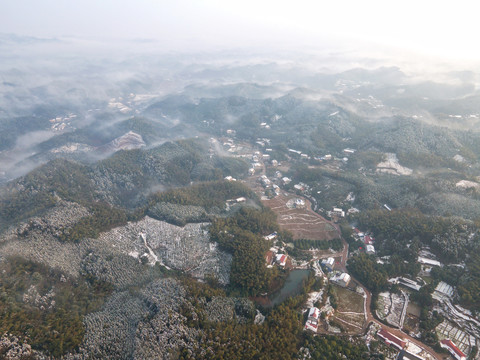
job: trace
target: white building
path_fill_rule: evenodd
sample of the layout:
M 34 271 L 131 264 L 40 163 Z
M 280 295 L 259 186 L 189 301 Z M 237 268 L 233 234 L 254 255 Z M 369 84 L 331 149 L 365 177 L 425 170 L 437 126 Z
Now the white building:
M 321 263 L 322 267 L 323 267 L 328 271 L 332 271 L 334 267 L 335 261 L 333 257 L 330 257 L 326 259 L 323 259 Z
M 422 257 L 419 256 L 417 260 L 420 264 L 431 266 L 440 266 L 442 265 L 439 261 L 426 258 Z
M 371 254 L 375 254 L 375 249 L 373 245 L 366 245 L 366 253 L 370 255 Z
M 440 293 L 448 297 L 452 297 L 454 293 L 454 290 L 452 286 L 442 281 L 441 282 L 440 281 L 435 289 L 435 291 Z
M 277 232 L 274 232 L 270 234 L 265 236 L 264 237 L 265 240 L 274 240 L 277 236 Z
M 345 212 L 340 208 L 335 208 L 334 206 L 332 213 L 331 211 L 332 216 L 346 217 L 345 216 Z
M 295 198 L 295 208 L 304 208 L 305 206 L 305 201 L 302 199 L 297 198 L 296 200 Z
M 343 287 L 349 286 L 348 285 L 351 279 L 351 276 L 347 273 L 341 273 L 340 275 L 332 277 L 330 280 L 335 283 Z
M 416 282 L 407 278 L 402 277 L 398 277 L 396 278 L 392 278 L 387 281 L 390 283 L 395 284 L 399 284 L 407 287 L 414 290 L 419 291 L 421 287 L 421 285 L 420 285 Z
M 284 267 L 286 264 L 287 259 L 287 255 L 283 254 L 277 254 L 275 258 L 276 264 L 277 262 L 280 266 Z

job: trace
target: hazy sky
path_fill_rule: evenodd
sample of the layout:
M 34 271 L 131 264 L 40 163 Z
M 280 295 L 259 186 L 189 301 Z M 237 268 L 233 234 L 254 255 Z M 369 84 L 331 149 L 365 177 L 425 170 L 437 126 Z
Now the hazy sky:
M 477 41 L 479 8 L 475 1 L 411 0 L 293 0 L 289 1 L 277 0 L 135 0 L 0 0 L 0 32 L 47 37 L 70 36 L 96 38 L 113 38 L 156 39 L 173 48 L 215 46 L 314 44 L 335 43 L 342 39 L 360 40 L 418 51 L 429 54 L 470 59 L 480 59 L 480 48 Z

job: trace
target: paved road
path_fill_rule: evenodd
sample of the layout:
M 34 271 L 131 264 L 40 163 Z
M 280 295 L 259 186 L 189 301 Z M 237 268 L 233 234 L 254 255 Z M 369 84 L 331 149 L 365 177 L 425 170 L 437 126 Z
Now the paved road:
M 423 349 L 436 359 L 441 360 L 446 358 L 449 356 L 439 354 L 434 350 L 417 339 L 416 339 L 405 333 L 399 329 L 388 326 L 382 323 L 375 318 L 371 312 L 371 293 L 362 285 L 361 285 L 366 295 L 366 303 L 367 323 L 367 327 L 372 322 L 376 323 L 394 335 L 407 340 L 415 344 Z M 362 284 L 359 281 L 352 277 L 358 284 Z

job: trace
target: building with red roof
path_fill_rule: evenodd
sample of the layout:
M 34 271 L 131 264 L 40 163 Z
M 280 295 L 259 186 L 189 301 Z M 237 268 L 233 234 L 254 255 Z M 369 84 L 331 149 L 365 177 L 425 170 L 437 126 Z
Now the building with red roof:
M 386 344 L 395 346 L 396 347 L 400 350 L 401 350 L 407 345 L 406 341 L 405 341 L 381 328 L 377 333 L 378 336 L 384 340 Z
M 440 346 L 448 350 L 452 356 L 453 356 L 458 360 L 466 360 L 466 355 L 449 339 L 445 339 L 440 341 Z
M 284 266 L 286 265 L 287 255 L 283 254 L 277 254 L 276 257 L 276 261 L 280 266 Z
M 313 320 L 308 320 L 305 325 L 304 329 L 307 330 L 314 331 L 312 332 L 316 333 L 318 329 L 318 322 Z
M 320 310 L 316 307 L 312 307 L 311 309 L 310 307 L 308 318 L 311 319 L 318 320 L 320 316 Z

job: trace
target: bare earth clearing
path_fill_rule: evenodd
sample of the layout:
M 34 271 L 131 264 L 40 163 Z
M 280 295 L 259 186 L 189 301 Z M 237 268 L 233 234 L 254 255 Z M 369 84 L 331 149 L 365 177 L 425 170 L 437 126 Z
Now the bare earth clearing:
M 314 212 L 310 208 L 310 202 L 302 197 L 305 202 L 305 208 L 289 208 L 286 204 L 291 199 L 295 199 L 297 196 L 281 192 L 283 193 L 272 199 L 262 200 L 262 203 L 266 206 L 270 207 L 277 215 L 277 220 L 279 225 L 282 230 L 287 230 L 291 232 L 295 240 L 300 239 L 325 240 L 331 240 L 335 238 L 339 238 L 339 234 L 335 227 L 322 217 Z

